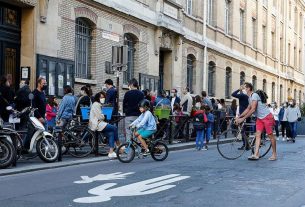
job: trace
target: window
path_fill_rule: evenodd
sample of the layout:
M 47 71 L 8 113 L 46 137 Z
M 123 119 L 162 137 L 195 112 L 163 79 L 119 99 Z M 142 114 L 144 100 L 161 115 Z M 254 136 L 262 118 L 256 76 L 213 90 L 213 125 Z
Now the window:
M 272 102 L 275 102 L 275 82 L 272 82 Z
M 214 11 L 214 0 L 208 0 L 208 10 L 207 14 L 208 16 L 207 20 L 209 25 L 214 26 L 215 26 Z
M 280 61 L 283 62 L 284 62 L 283 59 L 283 54 L 284 56 L 283 51 L 283 39 L 284 38 L 280 37 Z
M 240 72 L 240 85 L 243 85 L 245 82 L 245 74 L 242 70 L 242 72 Z
M 296 7 L 295 6 L 294 19 L 294 29 L 297 33 L 298 29 L 298 11 Z
M 228 100 L 231 96 L 232 86 L 232 69 L 228 67 L 226 69 L 226 80 L 225 84 L 226 82 L 225 87 L 225 96 Z
M 124 44 L 128 46 L 127 70 L 123 73 L 123 84 L 126 85 L 127 85 L 129 80 L 131 80 L 134 76 L 134 62 L 135 42 L 135 38 L 130 34 L 124 34 Z
M 290 1 L 289 3 L 289 19 L 291 22 L 292 10 L 292 6 Z
M 303 20 L 302 15 L 300 12 L 299 19 L 299 36 L 302 37 L 302 30 L 303 24 L 302 26 L 303 21 L 302 18 Z
M 193 7 L 192 3 L 193 4 L 192 0 L 187 0 L 187 13 L 188 15 L 192 15 L 192 7 L 193 9 L 192 5 Z
M 265 92 L 267 92 L 267 83 L 266 79 L 263 79 L 263 85 L 262 90 Z
M 252 18 L 252 42 L 253 48 L 255 48 L 256 50 L 257 46 L 257 23 L 256 18 Z
M 302 100 L 302 93 L 300 89 L 299 94 L 299 105 L 301 108 Z
M 257 89 L 257 77 L 254 75 L 252 78 L 253 91 L 256 91 Z
M 192 55 L 188 55 L 187 58 L 187 87 L 191 90 L 189 91 L 193 91 L 193 79 L 194 75 L 193 77 L 194 67 L 194 60 L 195 60 L 193 56 Z
M 276 42 L 275 37 L 275 32 L 271 32 L 272 44 L 272 58 L 276 58 L 276 43 L 275 40 Z
M 216 67 L 215 63 L 211 61 L 210 63 L 209 61 L 208 74 L 208 95 L 211 96 L 215 96 L 216 75 Z
M 273 7 L 276 8 L 277 4 L 277 0 L 273 0 Z
M 74 79 L 74 62 L 69 60 L 62 59 L 56 58 L 40 55 L 38 55 L 37 58 L 37 76 L 46 78 L 48 85 L 46 92 L 47 95 L 53 95 L 61 97 L 65 96 L 64 95 L 63 87 L 66 85 L 69 85 L 73 87 L 74 83 L 73 81 Z
M 159 84 L 158 80 L 159 78 L 159 76 L 155 76 L 139 73 L 139 84 L 141 88 L 141 90 L 149 89 L 151 91 L 157 92 Z
M 245 41 L 245 14 L 244 10 L 240 10 L 240 41 L 243 42 Z
M 225 32 L 226 34 L 230 34 L 231 30 L 231 1 L 227 0 L 226 0 L 225 5 Z
M 266 54 L 267 54 L 267 39 L 266 26 L 264 25 L 262 26 L 263 38 L 263 53 Z
M 287 94 L 289 98 L 291 94 L 291 91 L 289 87 L 287 92 L 289 93 Z
M 297 68 L 297 50 L 295 46 L 294 49 L 294 67 Z
M 283 86 L 281 83 L 280 88 L 280 103 L 283 103 Z
M 298 90 L 294 89 L 294 100 L 297 100 L 297 91 Z
M 298 55 L 299 60 L 299 64 L 298 69 L 301 70 L 302 68 L 302 53 L 300 49 L 299 51 L 299 57 Z
M 89 62 L 90 58 L 91 40 L 91 29 L 89 23 L 83 18 L 77 18 L 76 21 L 76 27 L 75 32 L 76 30 L 75 48 L 76 52 L 75 53 L 75 76 L 79 78 L 91 79 L 90 70 L 90 66 Z

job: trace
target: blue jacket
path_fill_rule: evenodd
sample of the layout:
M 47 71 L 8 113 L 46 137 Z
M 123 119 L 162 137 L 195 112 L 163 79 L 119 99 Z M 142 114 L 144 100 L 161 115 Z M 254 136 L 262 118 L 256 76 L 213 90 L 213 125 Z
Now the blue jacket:
M 131 125 L 134 126 L 138 127 L 136 128 L 141 128 L 145 130 L 155 130 L 157 129 L 156 124 L 155 118 L 149 110 L 145 111 L 147 112 L 141 114 Z
M 232 93 L 232 97 L 238 98 L 239 100 L 239 114 L 242 114 L 247 108 L 249 104 L 249 100 L 247 99 L 249 99 L 248 95 L 247 95 L 243 93 L 239 91 L 241 90 L 237 90 Z
M 164 97 L 166 98 L 159 96 L 158 96 L 155 101 L 154 106 L 159 107 L 157 106 L 161 106 L 163 105 L 171 107 L 169 106 L 171 106 L 171 102 L 168 98 Z
M 72 119 L 76 103 L 76 97 L 69 93 L 64 96 L 62 102 L 60 104 L 59 110 L 57 114 L 56 120 L 59 121 L 61 119 Z
M 283 106 L 280 110 L 279 115 L 278 114 L 279 121 L 282 121 L 284 116 L 285 110 L 285 109 Z

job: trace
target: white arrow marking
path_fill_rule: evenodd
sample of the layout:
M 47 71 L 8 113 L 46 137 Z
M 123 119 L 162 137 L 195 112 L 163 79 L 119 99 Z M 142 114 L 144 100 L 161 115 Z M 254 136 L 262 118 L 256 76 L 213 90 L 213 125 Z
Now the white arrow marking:
M 79 184 L 84 184 L 91 183 L 97 181 L 102 181 L 115 180 L 126 179 L 127 176 L 130 175 L 134 174 L 134 172 L 125 173 L 119 172 L 115 172 L 117 173 L 105 174 L 100 174 L 91 178 L 87 176 L 81 176 L 81 179 L 83 180 L 73 182 Z
M 174 187 L 177 185 L 168 185 L 168 184 L 189 178 L 191 176 L 180 176 L 180 174 L 172 174 L 163 176 L 143 181 L 123 186 L 115 188 L 108 189 L 117 185 L 116 183 L 108 183 L 89 190 L 88 193 L 96 196 L 78 198 L 73 200 L 74 202 L 81 203 L 95 203 L 109 201 L 112 197 L 117 196 L 117 197 L 122 196 L 129 196 L 144 195 L 157 193 Z

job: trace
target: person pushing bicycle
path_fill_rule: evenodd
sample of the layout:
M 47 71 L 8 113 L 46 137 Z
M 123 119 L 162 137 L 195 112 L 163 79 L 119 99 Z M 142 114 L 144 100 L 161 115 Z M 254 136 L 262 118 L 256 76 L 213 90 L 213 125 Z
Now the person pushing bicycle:
M 265 103 L 268 97 L 260 97 L 258 93 L 254 92 L 253 91 L 253 85 L 250 83 L 245 83 L 244 88 L 247 93 L 249 97 L 249 105 L 245 111 L 235 120 L 236 124 L 238 124 L 242 123 L 245 119 L 249 117 L 250 117 L 254 112 L 257 118 L 256 123 L 256 135 L 255 150 L 254 154 L 247 159 L 252 160 L 258 160 L 260 157 L 259 151 L 259 147 L 261 143 L 261 136 L 264 130 L 265 130 L 267 134 L 270 139 L 272 147 L 272 156 L 268 159 L 272 161 L 273 161 L 277 159 L 276 148 L 276 142 L 275 138 L 273 134 L 273 128 L 275 124 L 275 120 L 274 120 L 273 116 Z
M 142 139 L 146 139 L 152 136 L 157 130 L 155 117 L 153 115 L 150 111 L 150 102 L 145 99 L 140 102 L 139 107 L 141 114 L 135 121 L 131 123 L 129 127 L 135 129 L 133 128 L 137 128 L 137 130 L 134 134 L 141 143 L 142 146 L 145 150 L 146 151 L 142 154 L 145 155 L 149 154 L 149 150 L 147 145 L 145 141 Z

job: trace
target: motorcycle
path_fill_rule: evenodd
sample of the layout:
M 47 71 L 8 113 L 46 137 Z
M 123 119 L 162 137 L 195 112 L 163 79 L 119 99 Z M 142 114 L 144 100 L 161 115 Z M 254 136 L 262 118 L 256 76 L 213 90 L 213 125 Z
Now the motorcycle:
M 6 168 L 12 165 L 15 160 L 16 152 L 14 146 L 12 142 L 11 133 L 7 132 L 3 130 L 3 121 L 0 117 L 0 168 Z
M 34 115 L 34 114 L 37 109 L 35 108 L 30 107 L 32 106 L 27 107 L 20 112 L 14 110 L 9 106 L 8 105 L 7 110 L 11 111 L 12 113 L 13 118 L 19 118 L 24 117 L 26 121 L 27 125 L 27 129 L 28 133 L 26 135 L 29 140 L 29 136 L 30 138 L 30 147 L 28 151 L 31 154 L 34 150 L 35 144 L 36 146 L 36 152 L 40 158 L 42 160 L 46 162 L 54 162 L 58 159 L 59 153 L 58 145 L 57 144 L 54 139 L 53 135 L 46 131 L 44 126 L 43 125 Z M 18 143 L 17 146 L 17 154 L 22 154 L 23 151 L 25 151 L 24 144 L 22 143 Z M 33 99 L 32 94 L 30 94 L 28 99 L 32 100 Z

